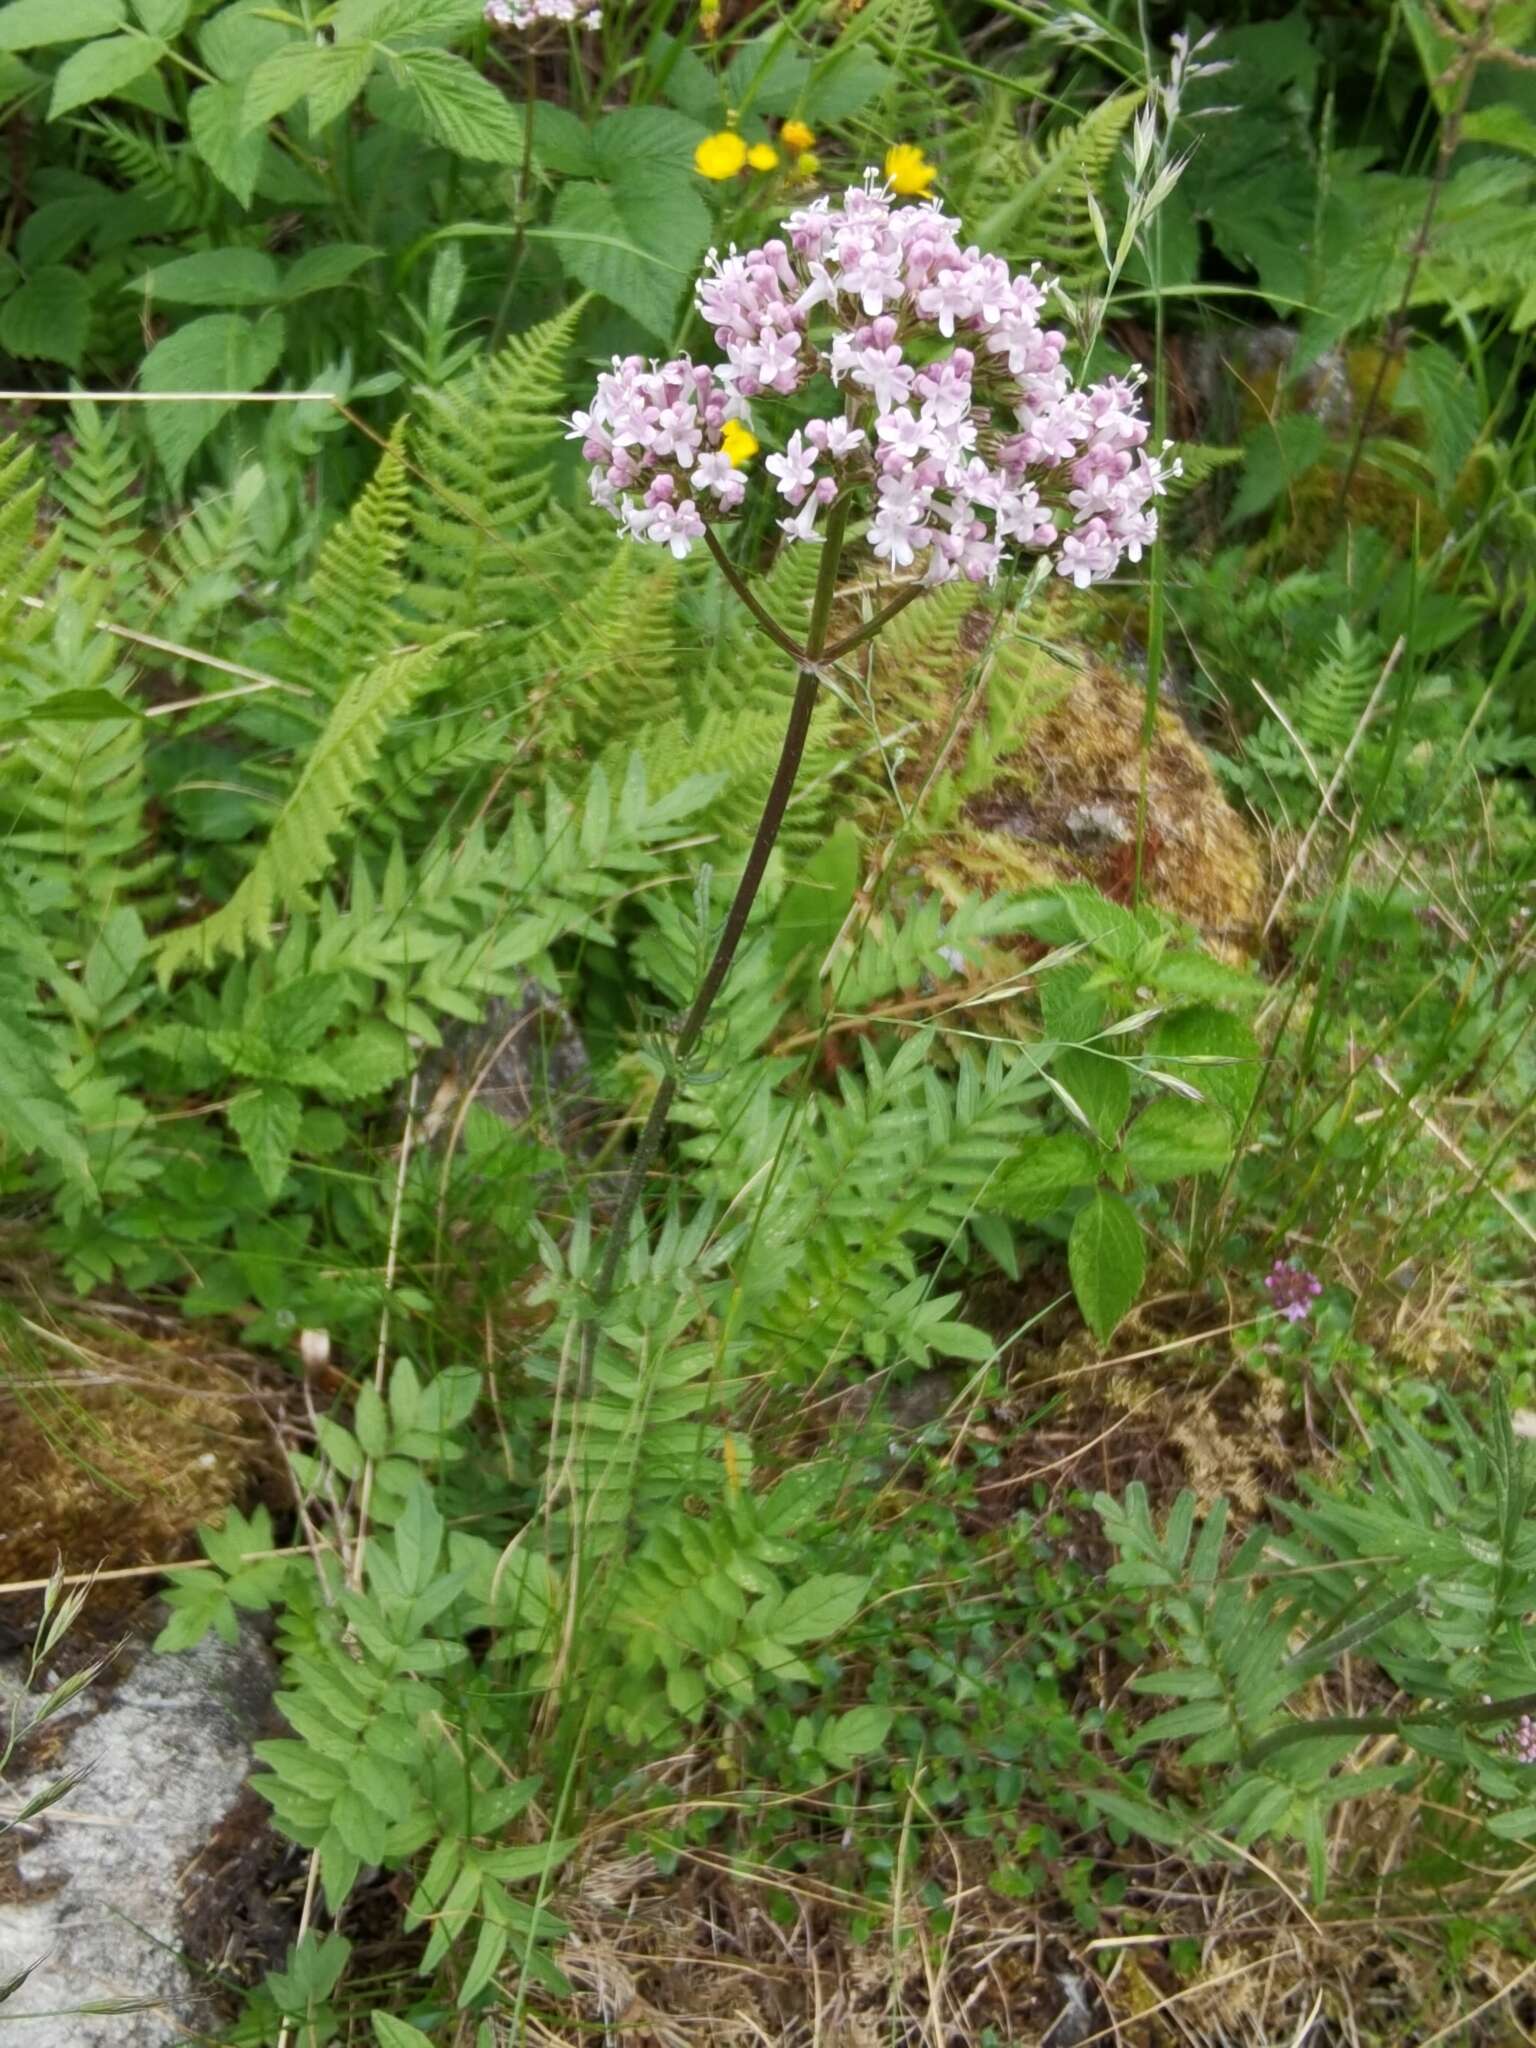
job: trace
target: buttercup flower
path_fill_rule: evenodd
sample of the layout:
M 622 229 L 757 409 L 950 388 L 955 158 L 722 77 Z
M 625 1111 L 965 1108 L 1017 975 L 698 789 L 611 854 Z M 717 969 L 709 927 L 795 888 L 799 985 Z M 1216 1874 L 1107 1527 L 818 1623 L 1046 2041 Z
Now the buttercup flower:
M 748 155 L 746 143 L 734 131 L 720 131 L 705 138 L 695 147 L 694 167 L 700 174 L 712 180 L 723 181 L 736 176 L 746 164 Z
M 1040 325 L 1052 284 L 958 241 L 959 224 L 931 202 L 900 208 L 872 171 L 861 187 L 790 213 L 781 234 L 746 252 L 710 253 L 694 299 L 724 358 L 716 367 L 615 358 L 589 409 L 570 423 L 592 468 L 590 490 L 630 537 L 668 546 L 679 557 L 745 498 L 743 463 L 758 448 L 748 411 L 798 393 L 820 375 L 837 388 L 837 412 L 800 421 L 761 467 L 783 505 L 780 527 L 788 542 L 818 543 L 828 506 L 852 495 L 866 512 L 865 542 L 883 566 L 932 586 L 955 579 L 993 582 L 1007 554 L 1041 554 L 1081 588 L 1113 574 L 1124 557 L 1136 561 L 1157 532 L 1152 504 L 1178 466 L 1144 452 L 1147 430 L 1135 382 L 1117 378 L 1080 390 L 1064 366 L 1065 334 Z
M 747 152 L 747 162 L 752 169 L 761 172 L 770 171 L 778 166 L 779 160 L 778 151 L 769 143 L 762 142 L 752 145 Z
M 722 450 L 733 467 L 741 468 L 759 451 L 760 445 L 755 435 L 738 418 L 725 418 L 721 428 Z
M 804 122 L 798 119 L 790 119 L 783 123 L 780 130 L 780 139 L 787 150 L 797 153 L 802 153 L 813 148 L 816 138 L 812 129 Z
M 926 198 L 937 176 L 937 168 L 928 163 L 920 147 L 910 144 L 898 144 L 889 149 L 884 160 L 885 179 L 896 195 Z
M 1293 1323 L 1301 1322 L 1308 1317 L 1312 1303 L 1323 1291 L 1322 1282 L 1295 1260 L 1288 1262 L 1278 1259 L 1263 1282 L 1274 1305 L 1285 1319 Z

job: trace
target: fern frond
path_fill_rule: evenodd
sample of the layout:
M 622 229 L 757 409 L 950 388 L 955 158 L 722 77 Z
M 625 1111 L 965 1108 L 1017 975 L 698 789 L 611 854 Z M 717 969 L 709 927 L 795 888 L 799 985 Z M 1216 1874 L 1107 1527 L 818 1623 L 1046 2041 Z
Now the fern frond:
M 567 360 L 586 301 L 580 301 L 511 342 L 467 377 L 431 395 L 415 440 L 422 481 L 415 500 L 416 548 L 412 551 L 422 579 L 420 599 L 429 615 L 445 629 L 486 625 L 506 612 L 526 617 L 529 607 L 525 584 L 536 565 L 516 553 L 511 544 L 530 533 L 549 496 L 552 456 L 565 431 L 557 411 L 565 390 Z
M 62 560 L 67 566 L 89 572 L 115 593 L 134 591 L 143 562 L 137 550 L 142 524 L 138 496 L 139 470 L 122 423 L 120 410 L 102 409 L 89 400 L 79 400 L 69 410 L 71 449 L 68 464 L 55 469 L 48 493 L 61 510 Z
M 1079 280 L 1102 270 L 1089 204 L 1089 195 L 1099 198 L 1123 138 L 1145 95 L 1140 89 L 1123 92 L 1100 103 L 1070 127 L 1058 131 L 1042 145 L 1020 143 L 1007 170 L 1010 191 L 984 218 L 976 230 L 978 242 L 1019 261 L 1038 261 L 1072 290 Z
M 341 695 L 253 865 L 226 904 L 197 923 L 168 932 L 160 942 L 157 965 L 163 983 L 191 964 L 209 965 L 220 950 L 236 954 L 270 945 L 270 928 L 280 905 L 296 903 L 331 864 L 331 841 L 363 803 L 382 743 L 391 725 L 405 715 L 437 678 L 442 649 L 434 647 L 394 654 L 357 678 Z
M 154 203 L 162 232 L 209 224 L 219 206 L 217 183 L 188 145 L 173 145 L 158 134 L 150 135 L 104 115 L 99 115 L 89 124 L 124 185 Z
M 606 554 L 588 566 L 580 602 L 556 608 L 548 625 L 531 640 L 527 658 L 533 685 L 539 692 L 551 747 L 574 744 L 590 754 L 610 746 L 627 755 L 627 741 L 676 715 L 680 709 L 676 631 L 677 565 L 661 550 L 609 544 Z
M 82 578 L 75 589 L 58 594 L 26 624 L 26 647 L 10 647 L 12 674 L 23 681 L 27 712 L 19 741 L 0 757 L 0 819 L 8 855 L 28 870 L 54 915 L 70 906 L 63 928 L 72 941 L 77 934 L 76 915 L 95 925 L 118 900 L 142 890 L 151 872 L 141 856 L 145 840 L 144 720 L 132 697 L 133 673 L 118 661 L 118 645 L 93 628 L 96 592 L 90 579 Z M 81 717 L 73 703 L 51 716 L 50 699 L 76 699 L 83 690 L 121 701 L 122 713 Z
M 380 660 L 404 635 L 394 603 L 403 585 L 402 563 L 408 539 L 409 481 L 404 459 L 404 426 L 398 424 L 371 480 L 344 519 L 326 537 L 307 588 L 285 617 L 284 633 L 290 649 L 290 674 L 313 690 L 322 705 L 330 704 L 353 678 Z
M 35 473 L 31 454 L 12 437 L 0 442 L 0 648 L 13 657 L 17 646 L 35 640 L 46 628 L 27 602 L 45 589 L 55 573 L 64 547 L 58 531 L 46 538 L 39 535 L 39 516 L 44 484 Z

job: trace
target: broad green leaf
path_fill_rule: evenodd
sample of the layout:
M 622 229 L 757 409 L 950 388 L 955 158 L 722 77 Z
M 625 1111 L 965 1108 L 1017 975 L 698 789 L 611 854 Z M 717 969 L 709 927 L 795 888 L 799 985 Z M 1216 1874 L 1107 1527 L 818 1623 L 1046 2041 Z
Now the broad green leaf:
M 378 2048 L 434 2048 L 429 2036 L 411 2024 L 380 2011 L 374 2011 L 370 2021 Z
M 793 1645 L 817 1642 L 837 1633 L 851 1621 L 862 1604 L 870 1584 L 866 1576 L 847 1574 L 816 1575 L 786 1594 L 781 1601 L 768 1603 L 766 1609 L 755 1609 L 749 1619 L 749 1629 L 754 1636 L 769 1634 L 777 1641 Z
M 323 131 L 355 102 L 365 86 L 374 67 L 375 51 L 367 44 L 337 43 L 321 52 L 324 62 L 316 67 L 306 95 L 306 110 L 313 129 L 318 133 Z
M 320 82 L 325 74 L 332 49 L 302 40 L 291 41 L 258 64 L 247 80 L 244 91 L 243 126 L 247 131 L 264 128 L 268 122 L 288 111 Z
M 562 175 L 595 176 L 598 167 L 589 130 L 569 109 L 538 99 L 533 106 L 534 148 L 536 159 L 545 168 Z
M 1123 1145 L 1124 1155 L 1139 1180 L 1150 1183 L 1221 1169 L 1231 1156 L 1233 1143 L 1230 1123 L 1222 1112 L 1207 1105 L 1165 1097 L 1152 1101 L 1128 1128 Z
M 243 98 L 245 84 L 259 65 L 295 40 L 291 29 L 266 17 L 261 0 L 236 0 L 234 4 L 219 9 L 198 26 L 196 41 L 202 60 L 220 79 L 237 85 Z
M 1125 1058 L 1114 1051 L 1069 1049 L 1058 1054 L 1051 1063 L 1046 1076 L 1071 1098 L 1069 1108 L 1076 1107 L 1104 1143 L 1113 1143 L 1129 1111 L 1131 1096 L 1131 1070 Z
M 858 112 L 886 91 L 893 78 L 889 68 L 863 43 L 837 51 L 828 59 L 817 64 L 798 105 L 785 108 L 784 112 L 798 112 L 814 124 L 838 122 Z
M 1208 1102 L 1225 1111 L 1235 1127 L 1245 1120 L 1256 1090 L 1262 1067 L 1262 1053 L 1250 1026 L 1228 1012 L 1205 1004 L 1161 1018 L 1150 1033 L 1149 1051 L 1161 1068 L 1198 1089 Z
M 41 267 L 0 306 L 0 348 L 17 358 L 60 362 L 78 368 L 89 333 L 91 306 L 90 286 L 82 274 L 59 264 Z
M 159 38 L 169 38 L 178 34 L 185 25 L 190 9 L 190 0 L 133 0 L 133 10 L 143 28 L 152 36 Z
M 1245 467 L 1241 484 L 1226 517 L 1225 525 L 1234 526 L 1268 509 L 1301 476 L 1322 458 L 1327 442 L 1327 430 L 1322 420 L 1312 413 L 1294 413 L 1259 425 L 1245 439 Z
M 860 876 L 860 840 L 856 828 L 846 820 L 821 843 L 785 891 L 777 910 L 773 939 L 773 957 L 778 964 L 786 964 L 809 948 L 813 966 L 818 966 L 840 930 L 854 899 Z
M 266 1194 L 274 1200 L 285 1185 L 303 1108 L 298 1093 L 284 1086 L 269 1086 L 242 1091 L 228 1103 L 226 1114 Z
M 282 357 L 284 322 L 271 312 L 258 323 L 230 313 L 206 315 L 176 330 L 152 349 L 141 367 L 140 388 L 153 393 L 240 393 L 260 388 Z M 190 459 L 232 406 L 231 400 L 215 397 L 200 403 L 186 402 L 147 407 L 150 435 L 174 489 L 179 485 Z
M 892 1708 L 865 1704 L 848 1710 L 829 1723 L 820 1736 L 818 1746 L 823 1757 L 835 1767 L 844 1768 L 862 1757 L 878 1751 L 884 1744 L 895 1716 Z
M 580 283 L 610 299 L 660 340 L 671 341 L 681 297 L 710 239 L 713 224 L 702 196 L 678 182 L 670 168 L 640 165 L 629 173 L 623 185 L 591 182 L 569 182 L 560 190 L 553 213 L 551 233 L 567 272 Z
M 268 140 L 260 129 L 248 130 L 243 119 L 245 88 L 239 81 L 201 86 L 191 94 L 188 104 L 188 125 L 194 149 L 213 174 L 244 207 L 250 206 Z
M 172 260 L 144 273 L 123 288 L 174 304 L 228 308 L 264 305 L 279 296 L 279 269 L 273 258 L 261 250 L 238 247 L 203 251 Z
M 1033 1221 L 1052 1212 L 1073 1189 L 1092 1185 L 1099 1177 L 1102 1156 L 1099 1147 L 1084 1134 L 1072 1131 L 1028 1139 L 1020 1153 L 1006 1164 L 987 1186 L 984 1199 L 988 1207 L 1024 1221 Z
M 21 51 L 109 36 L 124 23 L 125 13 L 121 0 L 17 0 L 15 0 L 0 10 L 0 52 Z
M 1075 1218 L 1068 1245 L 1069 1270 L 1077 1300 L 1087 1322 L 1100 1341 L 1106 1341 L 1135 1299 L 1145 1274 L 1145 1249 L 1141 1226 L 1128 1204 L 1117 1194 L 1100 1190 Z
M 620 186 L 638 170 L 670 169 L 685 187 L 694 176 L 693 153 L 707 131 L 700 122 L 666 108 L 652 106 L 626 109 L 604 116 L 591 131 L 591 153 L 597 176 Z
M 290 266 L 282 280 L 282 298 L 291 301 L 319 291 L 332 289 L 352 278 L 358 270 L 379 258 L 382 252 L 374 246 L 349 243 L 326 243 L 305 251 Z
M 55 119 L 77 107 L 113 95 L 154 67 L 165 53 L 165 45 L 155 38 L 127 33 L 91 43 L 67 58 L 55 78 L 48 118 Z
M 390 102 L 390 119 L 440 143 L 461 157 L 476 161 L 515 164 L 522 160 L 524 131 L 521 113 L 481 74 L 462 58 L 443 50 L 419 49 L 395 53 L 391 68 L 394 79 L 404 88 L 398 103 Z
M 58 690 L 3 722 L 25 726 L 48 725 L 58 723 L 129 723 L 141 720 L 147 715 L 137 703 L 108 689 L 87 687 Z

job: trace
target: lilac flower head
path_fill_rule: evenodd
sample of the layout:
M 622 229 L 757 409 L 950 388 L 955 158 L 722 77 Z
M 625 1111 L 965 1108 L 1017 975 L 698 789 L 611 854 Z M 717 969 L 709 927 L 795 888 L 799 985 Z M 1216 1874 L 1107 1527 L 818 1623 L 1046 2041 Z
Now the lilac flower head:
M 1278 1258 L 1264 1281 L 1274 1306 L 1285 1319 L 1293 1323 L 1304 1321 L 1308 1317 L 1312 1303 L 1323 1291 L 1322 1281 L 1294 1260 L 1287 1262 Z
M 1513 1730 L 1504 1731 L 1499 1744 L 1518 1762 L 1529 1765 L 1536 1764 L 1536 1720 L 1528 1713 L 1521 1716 Z
M 616 359 L 591 408 L 570 422 L 592 467 L 592 496 L 613 511 L 624 533 L 685 551 L 709 521 L 736 510 L 747 488 L 739 472 L 720 490 L 720 426 L 826 375 L 842 400 L 838 414 L 800 425 L 763 465 L 785 507 L 779 526 L 789 541 L 818 542 L 826 508 L 856 490 L 867 512 L 867 543 L 880 562 L 928 583 L 994 581 L 1008 552 L 1040 553 L 1081 588 L 1113 574 L 1125 557 L 1136 562 L 1157 531 L 1152 505 L 1179 464 L 1144 452 L 1148 431 L 1135 381 L 1114 378 L 1078 389 L 1064 365 L 1065 335 L 1040 323 L 1054 283 L 1031 274 L 1015 276 L 1001 259 L 959 242 L 959 224 L 931 200 L 900 207 L 872 170 L 860 186 L 791 213 L 780 235 L 751 250 L 710 253 L 694 299 L 724 358 L 713 371 L 684 360 L 652 365 Z M 650 392 L 685 387 L 697 412 L 702 457 L 670 453 Z M 698 532 L 640 519 L 662 474 L 672 479 L 671 502 L 694 506 Z M 621 406 L 628 439 L 613 436 L 613 406 Z

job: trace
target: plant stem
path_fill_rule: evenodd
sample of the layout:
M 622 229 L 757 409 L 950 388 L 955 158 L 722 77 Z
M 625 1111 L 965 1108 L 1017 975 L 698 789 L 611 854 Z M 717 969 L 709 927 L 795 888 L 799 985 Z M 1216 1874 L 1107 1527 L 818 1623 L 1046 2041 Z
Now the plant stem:
M 802 669 L 812 658 L 809 649 L 800 645 L 783 629 L 761 603 L 729 558 L 713 527 L 705 526 L 705 542 L 729 585 L 765 633 Z
M 523 95 L 523 146 L 518 180 L 516 233 L 508 262 L 508 275 L 494 325 L 491 347 L 493 351 L 501 345 L 526 243 L 533 157 L 534 117 L 537 82 L 537 57 L 530 40 L 524 52 Z
M 710 1010 L 728 974 L 778 836 L 808 738 L 819 682 L 818 665 L 824 650 L 849 508 L 841 503 L 832 508 L 805 647 L 797 645 L 755 599 L 710 532 L 707 539 L 729 582 L 765 631 L 796 660 L 799 674 L 779 760 L 741 876 L 711 961 L 676 1039 L 671 1070 L 662 1077 L 621 1190 L 602 1264 L 592 1290 L 592 1310 L 584 1322 L 582 1337 L 582 1380 L 587 1380 L 596 1342 L 596 1315 L 610 1297 L 646 1177 L 660 1145 L 668 1115 L 677 1093 L 680 1069 L 701 1037 Z
M 1506 1699 L 1405 1715 L 1374 1714 L 1299 1719 L 1267 1734 L 1243 1759 L 1248 1766 L 1257 1767 L 1274 1753 L 1301 1740 L 1358 1734 L 1406 1734 L 1420 1727 L 1468 1727 L 1496 1723 L 1536 1711 L 1536 1693 L 1529 1692 Z

